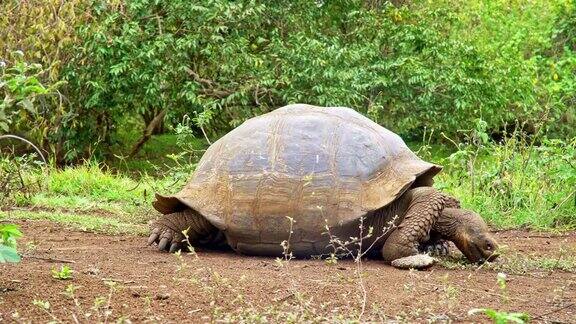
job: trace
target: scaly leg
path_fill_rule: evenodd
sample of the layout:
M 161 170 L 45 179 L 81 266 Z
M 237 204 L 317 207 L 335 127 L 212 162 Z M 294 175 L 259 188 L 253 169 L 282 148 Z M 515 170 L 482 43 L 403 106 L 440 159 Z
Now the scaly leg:
M 200 214 L 190 209 L 187 209 L 183 211 L 165 215 L 152 226 L 152 231 L 148 241 L 148 245 L 158 242 L 158 250 L 163 251 L 168 250 L 172 253 L 181 248 L 186 238 L 182 232 L 186 230 L 190 244 L 193 244 L 214 234 L 218 233 L 218 229 L 209 222 Z
M 426 255 L 419 255 L 418 246 L 427 239 L 432 228 L 438 218 L 444 207 L 446 197 L 441 193 L 433 188 L 429 187 L 420 187 L 408 191 L 399 199 L 407 199 L 408 203 L 404 218 L 398 226 L 387 239 L 382 249 L 382 255 L 385 261 L 390 262 L 394 266 L 402 268 L 415 268 L 420 269 L 429 267 L 434 263 L 434 259 Z

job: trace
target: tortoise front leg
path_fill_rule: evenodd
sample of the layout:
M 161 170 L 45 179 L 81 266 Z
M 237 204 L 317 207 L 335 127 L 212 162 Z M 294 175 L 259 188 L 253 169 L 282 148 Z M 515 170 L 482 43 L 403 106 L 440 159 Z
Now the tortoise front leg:
M 170 253 L 174 252 L 181 248 L 185 238 L 183 231 L 187 231 L 188 239 L 191 245 L 217 232 L 217 228 L 210 223 L 200 214 L 190 209 L 187 209 L 183 211 L 165 215 L 152 226 L 152 231 L 148 241 L 149 246 L 157 241 L 159 251 L 169 250 Z
M 385 261 L 390 262 L 393 266 L 403 268 L 415 268 L 420 269 L 429 267 L 434 264 L 434 259 L 426 255 L 419 254 L 419 245 L 428 239 L 430 231 L 444 208 L 445 198 L 443 194 L 431 187 L 420 187 L 411 190 L 406 193 L 399 199 L 405 199 L 407 204 L 403 220 L 386 240 L 382 249 L 382 255 Z
M 434 226 L 429 235 L 429 239 L 424 242 L 421 242 L 418 249 L 420 253 L 427 253 L 436 256 L 445 256 L 449 255 L 450 249 L 450 240 L 435 229 L 438 225 L 438 220 Z M 460 201 L 454 197 L 448 195 L 443 193 L 444 199 L 444 209 L 451 208 L 460 209 L 461 207 Z M 442 214 L 438 217 L 441 218 Z

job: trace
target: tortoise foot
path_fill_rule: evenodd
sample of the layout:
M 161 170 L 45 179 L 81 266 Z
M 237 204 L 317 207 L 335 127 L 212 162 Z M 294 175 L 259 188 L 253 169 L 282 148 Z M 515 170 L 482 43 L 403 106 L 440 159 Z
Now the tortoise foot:
M 159 251 L 167 251 L 171 253 L 175 252 L 183 247 L 183 242 L 185 241 L 185 237 L 182 232 L 188 229 L 186 228 L 181 228 L 180 222 L 175 222 L 172 218 L 176 215 L 172 214 L 170 215 L 166 215 L 152 225 L 152 230 L 148 240 L 148 245 L 153 245 L 155 242 Z
M 450 243 L 449 241 L 440 239 L 441 240 L 437 240 L 425 242 L 421 244 L 420 245 L 418 249 L 420 253 L 426 253 L 435 256 L 445 256 L 449 255 L 450 251 Z
M 181 212 L 177 212 L 163 216 L 152 226 L 152 230 L 148 242 L 149 245 L 156 243 L 159 250 L 164 251 L 175 252 L 181 249 L 188 249 L 191 245 L 200 244 L 203 242 L 209 243 L 213 246 L 220 244 L 226 240 L 220 231 L 201 215 L 190 209 L 188 209 Z
M 437 260 L 426 254 L 419 254 L 397 259 L 391 261 L 391 265 L 396 268 L 403 269 L 414 269 L 421 270 L 426 269 L 432 266 Z

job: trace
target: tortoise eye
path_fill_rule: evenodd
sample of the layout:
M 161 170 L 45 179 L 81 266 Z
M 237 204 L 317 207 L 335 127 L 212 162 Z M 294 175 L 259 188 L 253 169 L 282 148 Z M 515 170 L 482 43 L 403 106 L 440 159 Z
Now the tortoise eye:
M 486 249 L 488 250 L 492 250 L 493 249 L 493 245 L 491 243 L 487 243 L 486 245 Z

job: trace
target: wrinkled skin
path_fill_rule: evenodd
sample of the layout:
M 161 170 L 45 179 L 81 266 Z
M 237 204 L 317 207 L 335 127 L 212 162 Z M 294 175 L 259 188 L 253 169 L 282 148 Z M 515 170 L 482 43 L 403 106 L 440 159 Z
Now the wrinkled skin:
M 155 223 L 148 241 L 148 246 L 157 243 L 158 250 L 172 253 L 185 247 L 189 244 L 194 245 L 208 245 L 220 249 L 225 242 L 222 232 L 208 222 L 205 218 L 189 209 L 186 210 L 165 216 Z M 182 233 L 185 232 L 186 236 Z
M 498 245 L 485 222 L 479 215 L 472 211 L 454 208 L 445 208 L 433 229 L 442 237 L 453 242 L 469 261 L 477 263 L 482 263 L 486 261 L 494 261 L 498 256 Z

